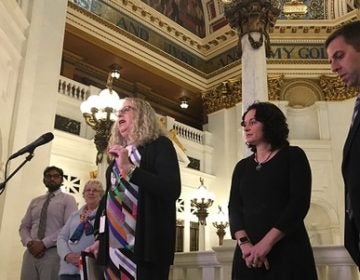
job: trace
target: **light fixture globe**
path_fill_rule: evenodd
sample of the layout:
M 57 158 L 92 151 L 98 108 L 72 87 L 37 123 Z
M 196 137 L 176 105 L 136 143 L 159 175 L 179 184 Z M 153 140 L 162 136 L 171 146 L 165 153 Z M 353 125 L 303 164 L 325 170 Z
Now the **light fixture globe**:
M 111 76 L 116 79 L 119 79 L 120 77 L 120 71 L 118 69 L 114 69 L 111 73 Z
M 180 106 L 182 109 L 187 109 L 189 106 L 189 104 L 185 101 L 181 101 Z
M 179 106 L 181 107 L 179 108 L 186 109 L 190 106 L 189 105 L 190 98 L 185 96 L 181 96 L 183 97 L 179 98 L 180 102 Z

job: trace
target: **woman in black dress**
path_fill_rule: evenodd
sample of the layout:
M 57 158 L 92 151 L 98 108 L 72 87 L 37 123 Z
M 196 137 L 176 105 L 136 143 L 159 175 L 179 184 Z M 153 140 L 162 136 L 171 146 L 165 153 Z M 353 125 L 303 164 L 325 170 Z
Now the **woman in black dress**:
M 237 240 L 237 244 L 233 261 L 232 280 L 260 279 L 265 280 L 317 280 L 315 263 L 309 239 L 303 221 L 309 209 L 311 193 L 311 172 L 308 160 L 303 150 L 296 146 L 289 146 L 288 137 L 289 130 L 284 115 L 279 108 L 269 102 L 259 102 L 251 105 L 244 114 L 241 123 L 244 129 L 245 139 L 253 154 L 237 163 L 233 173 L 229 206 L 230 229 L 233 238 Z

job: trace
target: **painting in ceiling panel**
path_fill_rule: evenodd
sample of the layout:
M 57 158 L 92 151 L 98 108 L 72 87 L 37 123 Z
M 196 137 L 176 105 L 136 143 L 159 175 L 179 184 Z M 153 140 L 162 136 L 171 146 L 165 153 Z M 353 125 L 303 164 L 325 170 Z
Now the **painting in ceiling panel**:
M 205 18 L 203 6 L 201 0 L 141 0 L 145 3 L 161 13 L 174 21 L 186 29 L 197 35 L 198 37 L 202 38 L 206 37 Z

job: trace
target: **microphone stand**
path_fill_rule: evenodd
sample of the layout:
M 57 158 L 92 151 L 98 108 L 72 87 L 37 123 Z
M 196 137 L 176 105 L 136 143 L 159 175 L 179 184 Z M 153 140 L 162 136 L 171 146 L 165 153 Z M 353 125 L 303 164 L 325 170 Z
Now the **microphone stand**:
M 5 175 L 5 179 L 4 182 L 0 183 L 0 195 L 2 194 L 6 186 L 6 184 L 21 168 L 28 162 L 32 159 L 34 155 L 33 151 L 30 151 L 28 156 L 26 156 L 25 160 L 11 173 L 9 177 L 6 177 L 6 175 Z M 8 160 L 6 164 L 5 174 L 6 174 L 7 169 L 7 167 L 9 160 Z

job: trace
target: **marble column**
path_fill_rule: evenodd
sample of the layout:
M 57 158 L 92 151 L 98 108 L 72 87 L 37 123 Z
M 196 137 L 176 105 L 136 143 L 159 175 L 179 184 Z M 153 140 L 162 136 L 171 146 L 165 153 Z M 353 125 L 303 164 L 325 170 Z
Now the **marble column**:
M 17 74 L 16 87 L 12 93 L 14 97 L 13 104 L 8 104 L 6 110 L 12 110 L 8 115 L 9 131 L 0 137 L 5 139 L 8 146 L 4 158 L 33 141 L 46 132 L 53 131 L 57 100 L 57 89 L 60 70 L 66 15 L 67 1 L 59 0 L 46 1 L 42 0 L 25 1 L 26 7 L 21 6 L 22 1 L 16 1 L 5 0 L 1 2 L 12 7 L 4 16 L 3 19 L 13 19 L 13 21 L 6 20 L 5 33 L 9 33 L 9 38 L 13 38 L 21 32 L 13 22 L 26 22 L 28 27 L 21 35 L 24 41 L 21 51 L 21 62 Z M 34 158 L 12 178 L 2 196 L 2 210 L 0 220 L 0 245 L 2 256 L 0 260 L 0 279 L 14 280 L 19 278 L 24 248 L 21 243 L 18 231 L 20 222 L 32 198 L 44 193 L 46 189 L 42 182 L 42 173 L 45 167 L 49 164 L 51 147 L 51 142 L 36 149 Z M 9 174 L 13 171 L 25 157 L 21 156 L 11 161 L 9 165 Z M 18 47 L 17 42 L 13 42 L 14 49 Z M 4 49 L 8 45 L 1 45 L 0 50 Z M 10 62 L 5 67 L 13 67 Z
M 225 2 L 231 2 L 225 5 L 225 16 L 230 26 L 237 31 L 239 38 L 239 49 L 242 65 L 242 99 L 243 109 L 245 109 L 252 103 L 257 100 L 262 101 L 268 100 L 267 72 L 266 65 L 266 56 L 270 56 L 270 40 L 269 33 L 274 25 L 280 10 L 272 6 L 271 1 L 259 0 L 234 0 Z

